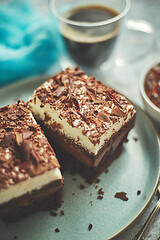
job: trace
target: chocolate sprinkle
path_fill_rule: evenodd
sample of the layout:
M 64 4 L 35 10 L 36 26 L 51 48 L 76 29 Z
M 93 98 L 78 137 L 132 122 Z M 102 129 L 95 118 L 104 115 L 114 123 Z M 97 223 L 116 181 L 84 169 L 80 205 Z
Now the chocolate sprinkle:
M 59 232 L 61 231 L 57 228 L 56 227 L 55 232 L 59 233 L 57 232 Z

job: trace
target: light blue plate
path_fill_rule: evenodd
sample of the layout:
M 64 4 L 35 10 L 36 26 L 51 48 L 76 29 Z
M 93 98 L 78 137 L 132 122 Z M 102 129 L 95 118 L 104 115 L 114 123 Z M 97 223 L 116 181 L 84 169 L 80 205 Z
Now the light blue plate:
M 129 142 L 125 143 L 123 152 L 119 158 L 113 162 L 108 169 L 108 173 L 102 173 L 99 178 L 101 181 L 97 184 L 87 185 L 79 175 L 71 175 L 68 173 L 64 174 L 64 183 L 63 196 L 64 202 L 59 210 L 57 210 L 58 215 L 55 217 L 49 215 L 49 212 L 42 212 L 31 216 L 18 222 L 7 226 L 0 220 L 0 240 L 12 240 L 16 235 L 18 240 L 52 240 L 56 239 L 61 240 L 104 240 L 109 239 L 118 234 L 134 221 L 146 207 L 151 200 L 156 190 L 158 183 L 160 168 L 159 142 L 155 131 L 147 117 L 139 107 L 135 106 L 137 113 L 137 117 L 135 126 L 128 136 Z M 4 88 L 0 90 L 0 106 L 10 104 L 19 99 L 27 100 L 35 88 L 41 84 L 47 78 L 36 78 L 30 80 L 22 81 Z M 116 192 L 123 192 L 127 193 L 129 200 L 125 202 L 114 197 Z M 100 187 L 104 190 L 104 195 L 102 200 L 97 200 L 97 192 Z M 80 184 L 86 185 L 82 191 L 80 188 Z M 88 229 L 89 224 L 94 225 L 90 231 Z M 64 215 L 60 216 L 60 210 L 64 210 Z M 59 233 L 55 232 L 56 227 L 61 231 Z M 137 195 L 137 190 L 141 190 L 141 194 Z M 94 187 L 98 184 L 98 188 Z

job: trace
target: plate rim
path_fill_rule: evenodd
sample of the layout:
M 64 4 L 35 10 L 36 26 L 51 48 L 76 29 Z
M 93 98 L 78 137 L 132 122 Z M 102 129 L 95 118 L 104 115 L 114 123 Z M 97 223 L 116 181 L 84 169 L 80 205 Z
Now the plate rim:
M 119 93 L 125 96 L 141 113 L 145 117 L 145 121 L 147 121 L 151 128 L 153 133 L 154 133 L 156 140 L 157 138 L 158 150 L 159 159 L 158 162 L 158 172 L 157 177 L 155 182 L 154 187 L 152 190 L 152 192 L 149 197 L 147 202 L 146 203 L 136 216 L 123 228 L 108 239 L 109 240 L 111 240 L 117 237 L 134 223 L 145 211 L 152 201 L 155 195 L 157 190 L 160 183 L 160 137 L 157 132 L 155 127 L 151 120 L 143 109 L 132 99 L 130 99 L 124 94 L 119 91 Z M 10 88 L 14 87 L 14 88 L 18 87 L 22 87 L 25 84 L 32 82 L 38 82 L 43 80 L 45 81 L 51 77 L 51 75 L 46 75 L 40 75 L 27 78 L 19 79 L 18 81 L 10 83 L 5 86 L 0 87 L 0 93 L 4 91 L 10 90 Z M 112 88 L 112 86 L 109 87 Z M 114 87 L 113 89 L 115 89 Z
M 139 109 L 141 113 L 145 116 L 145 118 L 148 122 L 157 140 L 158 147 L 159 159 L 158 161 L 159 165 L 158 170 L 158 174 L 155 182 L 154 187 L 152 190 L 152 192 L 149 197 L 147 202 L 146 203 L 143 207 L 131 222 L 128 224 L 122 229 L 117 233 L 107 240 L 111 240 L 118 236 L 133 224 L 145 211 L 152 201 L 157 191 L 158 187 L 160 184 L 160 137 L 157 132 L 155 127 L 151 120 L 142 108 L 136 104 L 133 100 L 129 100 L 135 107 Z

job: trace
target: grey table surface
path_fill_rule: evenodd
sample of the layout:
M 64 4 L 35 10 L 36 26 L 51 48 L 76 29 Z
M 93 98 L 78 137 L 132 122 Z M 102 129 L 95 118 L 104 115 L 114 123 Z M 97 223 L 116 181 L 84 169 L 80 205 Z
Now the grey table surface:
M 151 63 L 156 59 L 160 58 L 160 0 L 131 0 L 131 8 L 128 17 L 129 19 L 146 21 L 152 25 L 155 31 L 156 35 L 156 41 L 153 42 L 153 46 L 148 50 L 148 52 L 136 60 L 121 67 L 114 66 L 106 72 L 96 72 L 95 75 L 101 80 L 119 91 L 139 105 L 143 110 L 144 108 L 140 94 L 139 87 L 139 83 L 142 72 L 147 65 Z M 113 239 L 117 240 L 132 240 L 136 234 L 140 229 L 148 217 L 155 205 L 157 201 L 157 196 L 155 195 L 152 201 L 148 207 L 142 215 L 138 218 L 137 218 L 135 222 L 118 236 Z M 148 240 L 156 240 L 160 239 L 160 211 L 156 217 L 145 239 Z M 135 51 L 139 51 L 139 48 L 143 47 L 143 42 L 139 47 L 131 49 L 131 53 L 135 54 Z M 44 2 L 43 0 L 37 2 L 40 8 Z M 160 126 L 156 126 L 157 132 L 160 132 Z M 47 73 L 52 74 L 52 69 Z M 146 39 L 139 39 L 140 42 Z

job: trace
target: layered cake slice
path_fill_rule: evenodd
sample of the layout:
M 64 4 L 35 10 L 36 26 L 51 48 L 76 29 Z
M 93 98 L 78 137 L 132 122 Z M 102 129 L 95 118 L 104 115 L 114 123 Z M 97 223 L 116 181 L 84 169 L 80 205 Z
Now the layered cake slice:
M 122 149 L 122 144 L 126 139 L 128 133 L 134 125 L 136 113 L 132 104 L 123 96 L 114 90 L 108 87 L 94 77 L 92 76 L 88 76 L 77 67 L 74 69 L 68 68 L 64 71 L 59 72 L 58 74 L 52 77 L 38 88 L 30 99 L 29 101 L 29 105 L 36 119 L 41 123 L 49 137 L 61 147 L 70 154 L 75 161 L 77 160 L 82 163 L 82 168 L 84 172 L 84 166 L 87 166 L 87 175 L 91 169 L 93 173 L 99 168 L 103 169 L 106 166 L 119 154 Z
M 18 101 L 17 103 L 4 107 L 0 109 L 0 216 L 7 222 L 19 220 L 22 217 L 27 216 L 36 211 L 54 207 L 60 205 L 60 189 L 62 188 L 63 182 L 60 170 L 59 171 L 60 166 L 54 152 L 40 127 L 35 121 L 27 104 L 22 101 Z

